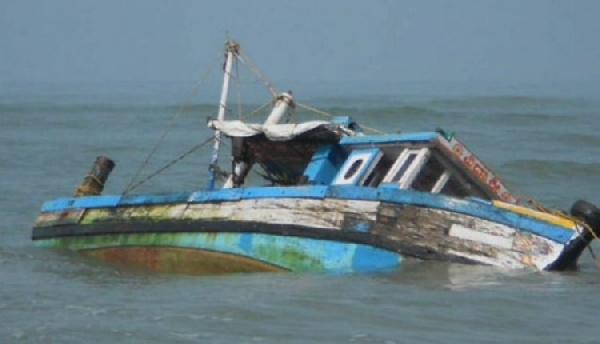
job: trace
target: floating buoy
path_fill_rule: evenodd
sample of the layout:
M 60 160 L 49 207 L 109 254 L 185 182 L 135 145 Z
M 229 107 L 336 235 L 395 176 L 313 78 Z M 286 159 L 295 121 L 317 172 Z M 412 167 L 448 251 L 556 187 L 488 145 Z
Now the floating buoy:
M 114 161 L 107 157 L 103 156 L 98 156 L 95 161 L 91 169 L 85 177 L 82 183 L 78 185 L 73 194 L 75 197 L 82 196 L 87 196 L 100 195 L 103 190 L 104 185 L 115 165 Z

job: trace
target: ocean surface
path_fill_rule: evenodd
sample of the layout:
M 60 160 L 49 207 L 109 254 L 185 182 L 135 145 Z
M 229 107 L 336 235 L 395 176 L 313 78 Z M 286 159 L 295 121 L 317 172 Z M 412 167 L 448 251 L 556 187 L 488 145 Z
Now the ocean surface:
M 582 257 L 579 271 L 564 273 L 540 273 L 528 271 L 505 271 L 483 266 L 466 266 L 433 262 L 411 262 L 391 273 L 338 275 L 281 273 L 202 276 L 151 273 L 122 266 L 107 265 L 76 254 L 35 248 L 30 239 L 32 225 L 43 200 L 70 195 L 98 154 L 108 155 L 118 164 L 107 182 L 105 194 L 122 193 L 172 119 L 179 112 L 178 120 L 138 180 L 173 160 L 211 134 L 204 124 L 208 116 L 216 116 L 218 87 L 185 101 L 192 83 L 146 83 L 56 84 L 0 84 L 0 343 L 468 343 L 599 343 L 600 272 L 587 251 Z M 293 90 L 296 100 L 336 115 L 349 115 L 367 126 L 390 133 L 441 128 L 454 132 L 518 193 L 555 208 L 566 209 L 578 198 L 600 203 L 600 88 L 589 85 L 507 85 L 479 83 L 422 83 L 368 86 L 357 84 L 332 83 L 315 85 L 303 84 Z M 204 188 L 211 147 L 206 146 L 142 186 L 136 192 L 187 191 Z M 242 116 L 262 103 L 256 93 L 242 101 Z M 323 118 L 297 107 L 295 120 Z M 231 105 L 227 117 L 239 117 L 239 107 Z M 265 117 L 258 113 L 249 119 L 259 122 Z M 229 162 L 224 154 L 220 164 L 226 168 Z M 190 104 L 180 111 L 180 104 Z

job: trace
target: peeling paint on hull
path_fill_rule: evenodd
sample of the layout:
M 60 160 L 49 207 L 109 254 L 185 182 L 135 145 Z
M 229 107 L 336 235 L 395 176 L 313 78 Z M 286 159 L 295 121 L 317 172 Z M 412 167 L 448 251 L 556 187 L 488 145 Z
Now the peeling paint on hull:
M 299 271 L 354 271 L 386 268 L 397 265 L 401 257 L 467 263 L 477 263 L 509 268 L 529 268 L 544 270 L 563 255 L 565 247 L 580 235 L 572 229 L 495 207 L 490 204 L 416 192 L 347 187 L 341 188 L 315 186 L 253 189 L 230 189 L 171 196 L 139 196 L 122 199 L 112 196 L 64 199 L 46 202 L 33 229 L 33 238 L 39 246 L 62 247 L 77 250 L 94 250 L 123 247 L 160 247 L 193 249 L 234 255 L 286 270 Z M 349 252 L 363 252 L 355 260 Z M 125 257 L 129 256 L 111 253 L 111 257 Z M 178 261 L 184 261 L 185 254 L 181 253 Z
M 401 263 L 401 256 L 396 253 L 364 245 L 306 238 L 252 233 L 144 233 L 140 234 L 117 234 L 113 235 L 77 236 L 40 240 L 36 241 L 38 247 L 61 248 L 77 250 L 106 261 L 141 265 L 157 271 L 177 271 L 197 273 L 212 273 L 275 271 L 302 271 L 355 272 L 375 271 L 394 268 Z

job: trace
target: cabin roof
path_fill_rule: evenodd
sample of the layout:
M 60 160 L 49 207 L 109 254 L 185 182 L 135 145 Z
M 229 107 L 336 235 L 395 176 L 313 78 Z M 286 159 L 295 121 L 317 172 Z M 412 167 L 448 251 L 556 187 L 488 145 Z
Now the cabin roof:
M 413 132 L 411 133 L 389 134 L 385 135 L 369 136 L 352 136 L 344 137 L 340 140 L 339 144 L 344 146 L 345 145 L 380 144 L 394 144 L 401 143 L 430 142 L 438 136 L 438 133 L 434 132 Z

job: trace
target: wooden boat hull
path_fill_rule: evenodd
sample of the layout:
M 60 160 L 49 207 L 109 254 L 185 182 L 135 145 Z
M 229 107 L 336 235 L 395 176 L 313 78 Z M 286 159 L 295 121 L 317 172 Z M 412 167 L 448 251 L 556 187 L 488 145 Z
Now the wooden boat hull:
M 36 244 L 43 247 L 62 248 L 77 250 L 105 261 L 138 265 L 157 271 L 182 272 L 201 274 L 215 274 L 241 272 L 293 271 L 300 272 L 312 271 L 321 272 L 356 272 L 375 271 L 394 268 L 401 262 L 401 255 L 385 250 L 365 245 L 327 240 L 321 240 L 299 237 L 253 233 L 203 232 L 158 232 L 142 233 L 109 234 L 85 236 L 75 236 L 38 240 Z
M 136 246 L 122 246 L 123 237 L 119 237 L 115 247 L 104 247 L 81 249 L 82 245 L 74 240 L 63 240 L 59 243 L 55 242 L 45 242 L 40 245 L 57 245 L 70 248 L 77 247 L 83 254 L 106 262 L 141 267 L 156 272 L 181 273 L 199 275 L 210 275 L 234 273 L 271 272 L 286 271 L 284 268 L 240 255 L 220 252 L 203 249 L 162 246 L 150 246 L 146 245 Z M 128 235 L 127 242 L 134 242 L 143 235 Z
M 577 237 L 578 233 L 569 228 L 497 207 L 490 203 L 473 200 L 460 200 L 445 196 L 402 190 L 390 190 L 344 186 L 304 186 L 300 187 L 225 189 L 184 194 L 137 196 L 99 196 L 54 200 L 45 204 L 34 228 L 33 238 L 38 246 L 59 247 L 83 251 L 106 260 L 141 264 L 161 270 L 171 270 L 175 267 L 209 273 L 264 271 L 372 271 L 392 268 L 399 265 L 403 257 L 495 265 L 500 267 L 546 269 L 562 256 L 565 246 Z

